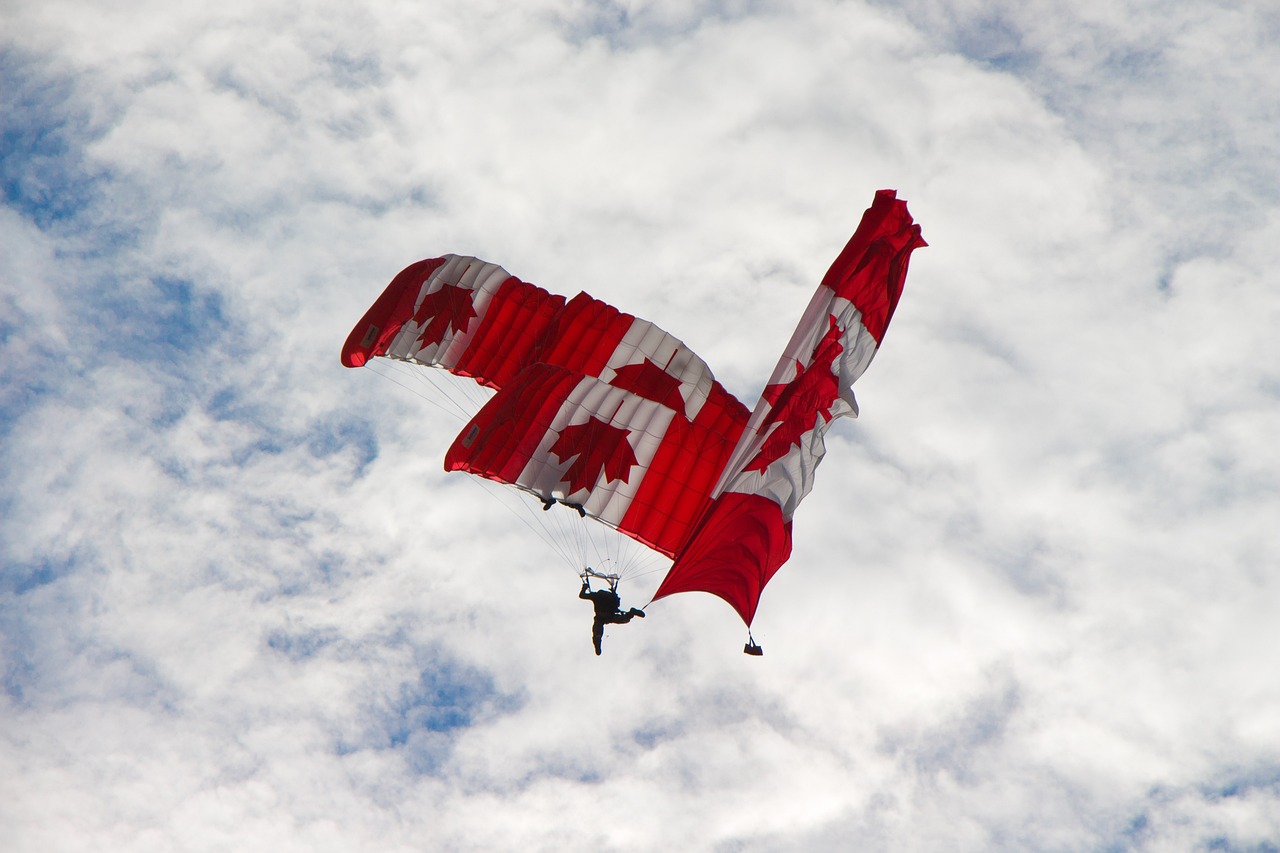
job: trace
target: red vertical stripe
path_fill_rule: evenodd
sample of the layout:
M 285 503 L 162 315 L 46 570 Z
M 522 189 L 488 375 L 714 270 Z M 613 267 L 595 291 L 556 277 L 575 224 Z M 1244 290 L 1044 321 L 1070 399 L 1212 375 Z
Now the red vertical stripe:
M 905 281 L 911 252 L 915 249 L 927 245 L 921 235 L 920 226 L 914 224 L 905 201 L 896 199 L 896 191 L 882 190 L 876 193 L 872 206 L 865 212 L 857 229 L 823 278 L 822 284 L 853 303 L 862 312 L 864 325 L 879 344 L 899 301 Z
M 634 317 L 619 310 L 584 293 L 580 293 L 567 303 L 547 329 L 532 353 L 531 360 L 554 364 L 591 376 L 599 376 L 634 321 Z
M 342 364 L 348 367 L 361 367 L 371 358 L 385 352 L 388 344 L 406 321 L 413 317 L 416 301 L 424 283 L 447 259 L 442 257 L 419 261 L 402 270 L 391 282 L 352 330 L 344 344 L 341 356 Z
M 623 531 L 671 557 L 687 536 L 692 526 L 709 504 L 710 495 L 734 445 L 723 436 L 678 416 L 672 421 L 619 527 Z
M 544 366 L 523 372 L 517 381 L 506 386 L 486 404 L 466 426 L 447 451 L 444 466 L 446 471 L 461 470 L 505 483 L 515 483 L 553 423 L 567 397 L 582 379 L 580 375 Z
M 730 604 L 748 626 L 753 620 L 761 591 L 789 556 L 791 549 L 791 523 L 784 519 L 778 504 L 760 495 L 728 492 L 718 498 L 686 548 L 678 555 L 676 564 L 664 579 L 654 596 L 654 600 L 681 592 L 702 591 L 716 595 Z
M 564 297 L 555 295 L 512 276 L 506 280 L 492 296 L 465 350 L 451 368 L 454 373 L 475 378 L 482 384 L 497 388 L 502 387 L 529 362 L 530 351 L 565 303 Z

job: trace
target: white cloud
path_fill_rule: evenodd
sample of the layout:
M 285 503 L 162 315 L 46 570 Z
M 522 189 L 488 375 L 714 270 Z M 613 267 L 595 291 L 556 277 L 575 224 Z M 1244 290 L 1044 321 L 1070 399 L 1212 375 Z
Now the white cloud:
M 287 3 L 117 9 L 72 2 L 7 8 L 0 242 L 0 493 L 0 819 L 15 850 L 784 849 L 1276 849 L 1280 687 L 1270 672 L 1280 598 L 1273 520 L 1279 507 L 1276 249 L 1272 11 L 1170 2 L 1072 6 L 922 2 L 884 9 L 853 3 L 548 3 L 304 9 Z M 743 632 L 728 608 L 709 596 L 674 596 L 610 635 L 596 660 L 572 569 L 497 502 L 439 467 L 458 422 L 397 384 L 337 365 L 340 342 L 389 277 L 412 260 L 451 251 L 478 254 L 559 293 L 585 289 L 682 336 L 742 398 L 757 393 L 816 282 L 879 187 L 906 197 L 926 236 L 881 355 L 858 386 L 863 417 L 834 429 L 816 488 L 797 515 L 795 556 L 768 588 L 753 629 L 767 656 L 739 655 Z M 639 605 L 661 576 L 648 574 L 623 589 Z

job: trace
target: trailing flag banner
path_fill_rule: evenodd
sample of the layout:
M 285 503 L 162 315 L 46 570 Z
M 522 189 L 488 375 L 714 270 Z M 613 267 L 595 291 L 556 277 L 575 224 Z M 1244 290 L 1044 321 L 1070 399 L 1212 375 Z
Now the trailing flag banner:
M 811 490 L 815 471 L 825 452 L 824 435 L 835 418 L 858 414 L 852 386 L 870 364 L 901 296 L 911 252 L 926 244 L 905 205 L 892 190 L 879 191 L 851 239 L 826 274 L 803 315 L 714 490 L 711 508 L 681 550 L 654 599 L 680 592 L 704 590 L 726 599 L 750 626 L 763 587 L 790 555 L 792 518 L 799 503 Z

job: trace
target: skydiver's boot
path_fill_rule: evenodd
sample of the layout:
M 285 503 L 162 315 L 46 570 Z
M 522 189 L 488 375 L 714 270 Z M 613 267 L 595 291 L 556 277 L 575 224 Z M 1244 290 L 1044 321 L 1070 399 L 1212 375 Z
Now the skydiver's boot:
M 645 614 L 642 610 L 632 607 L 628 615 L 632 617 L 637 617 L 644 618 Z

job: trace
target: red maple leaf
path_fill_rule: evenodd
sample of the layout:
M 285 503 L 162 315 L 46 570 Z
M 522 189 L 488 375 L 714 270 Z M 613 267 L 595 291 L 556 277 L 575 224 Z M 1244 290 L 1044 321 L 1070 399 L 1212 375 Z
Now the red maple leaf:
M 832 419 L 831 407 L 839 395 L 838 380 L 831 368 L 836 359 L 843 351 L 842 334 L 834 316 L 829 315 L 829 330 L 814 349 L 813 357 L 808 367 L 797 361 L 798 376 L 789 383 L 767 386 L 762 396 L 773 405 L 760 430 L 763 435 L 773 423 L 778 425 L 765 440 L 759 453 L 745 466 L 744 470 L 762 472 L 773 462 L 789 453 L 792 447 L 799 447 L 802 436 L 815 428 L 819 414 L 827 421 Z
M 629 431 L 593 417 L 586 422 L 565 427 L 550 450 L 562 463 L 572 457 L 576 457 L 566 471 L 562 482 L 568 482 L 568 494 L 596 485 L 603 473 L 606 482 L 614 480 L 628 481 L 630 470 L 638 461 L 627 438 Z
M 446 334 L 463 330 L 476 315 L 473 305 L 474 290 L 445 284 L 439 290 L 427 295 L 419 306 L 413 318 L 414 322 L 419 325 L 427 323 L 418 339 L 424 347 L 442 342 Z
M 646 357 L 643 363 L 626 365 L 617 369 L 609 384 L 666 406 L 683 415 L 685 411 L 684 397 L 679 392 L 680 380 L 662 369 Z

